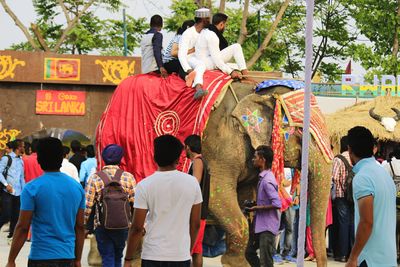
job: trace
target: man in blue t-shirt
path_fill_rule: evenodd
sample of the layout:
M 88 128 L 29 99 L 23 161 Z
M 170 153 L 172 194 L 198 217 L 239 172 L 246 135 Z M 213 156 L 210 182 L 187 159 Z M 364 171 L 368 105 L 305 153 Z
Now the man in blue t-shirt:
M 16 227 L 7 266 L 15 266 L 15 260 L 26 240 L 30 224 L 32 227 L 32 242 L 28 265 L 29 267 L 48 266 L 69 267 L 76 266 L 80 266 L 81 256 L 85 237 L 84 220 L 85 197 L 82 186 L 68 176 L 59 171 L 63 158 L 63 149 L 61 141 L 55 138 L 50 137 L 39 140 L 37 151 L 37 159 L 41 167 L 45 173 L 25 186 L 21 195 L 21 208 L 19 220 Z
M 363 267 L 369 266 L 376 267 L 388 267 L 397 266 L 396 255 L 396 189 L 393 180 L 385 170 L 384 168 L 377 164 L 373 155 L 374 139 L 370 131 L 363 127 L 357 126 L 348 131 L 348 138 L 349 154 L 353 165 L 353 169 L 356 175 L 353 179 L 353 197 L 355 205 L 355 216 L 356 236 L 354 245 L 347 263 L 345 267 L 354 267 L 358 266 Z

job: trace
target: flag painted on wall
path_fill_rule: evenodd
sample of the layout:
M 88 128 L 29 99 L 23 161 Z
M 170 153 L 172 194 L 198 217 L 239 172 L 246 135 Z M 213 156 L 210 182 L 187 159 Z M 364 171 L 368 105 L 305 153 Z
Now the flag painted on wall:
M 68 81 L 80 81 L 80 59 L 69 58 L 44 58 L 44 80 Z

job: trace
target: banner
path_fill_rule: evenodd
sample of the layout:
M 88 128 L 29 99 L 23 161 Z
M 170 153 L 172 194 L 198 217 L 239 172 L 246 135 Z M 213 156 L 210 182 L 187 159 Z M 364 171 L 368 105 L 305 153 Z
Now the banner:
M 66 91 L 44 90 L 37 90 L 36 93 L 36 114 L 68 115 L 73 116 L 81 116 L 85 115 L 86 106 L 85 105 L 86 96 L 86 92 L 82 91 Z

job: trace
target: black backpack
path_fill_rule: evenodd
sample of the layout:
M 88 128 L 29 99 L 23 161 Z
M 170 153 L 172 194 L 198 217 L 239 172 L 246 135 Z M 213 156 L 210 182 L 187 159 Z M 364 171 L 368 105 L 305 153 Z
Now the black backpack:
M 100 224 L 106 229 L 116 230 L 117 229 L 125 229 L 129 228 L 131 220 L 131 210 L 129 200 L 129 195 L 124 189 L 121 184 L 120 180 L 123 173 L 122 169 L 118 169 L 113 177 L 111 178 L 105 173 L 101 171 L 96 173 L 100 177 L 104 184 L 104 188 L 102 189 L 101 194 L 100 200 L 98 203 L 98 208 Z
M 342 189 L 344 192 L 344 196 L 347 202 L 352 205 L 354 204 L 352 182 L 355 175 L 355 174 L 352 169 L 352 167 L 348 161 L 343 155 L 340 154 L 336 156 L 338 158 L 344 163 L 346 172 L 346 176 L 344 186 L 342 183 Z
M 12 163 L 12 159 L 11 156 L 7 155 L 5 155 L 3 156 L 8 158 L 7 164 L 2 173 L 3 177 L 4 175 L 5 180 L 7 180 L 9 168 L 10 168 Z M 3 189 L 4 187 L 4 186 L 1 182 L 0 184 L 0 189 Z

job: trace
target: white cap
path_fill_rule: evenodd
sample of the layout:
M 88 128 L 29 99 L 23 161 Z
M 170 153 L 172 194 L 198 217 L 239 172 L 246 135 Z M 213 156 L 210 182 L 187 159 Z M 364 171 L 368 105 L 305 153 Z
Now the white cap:
M 211 16 L 210 10 L 207 8 L 200 8 L 195 11 L 195 17 L 200 18 L 206 18 Z

